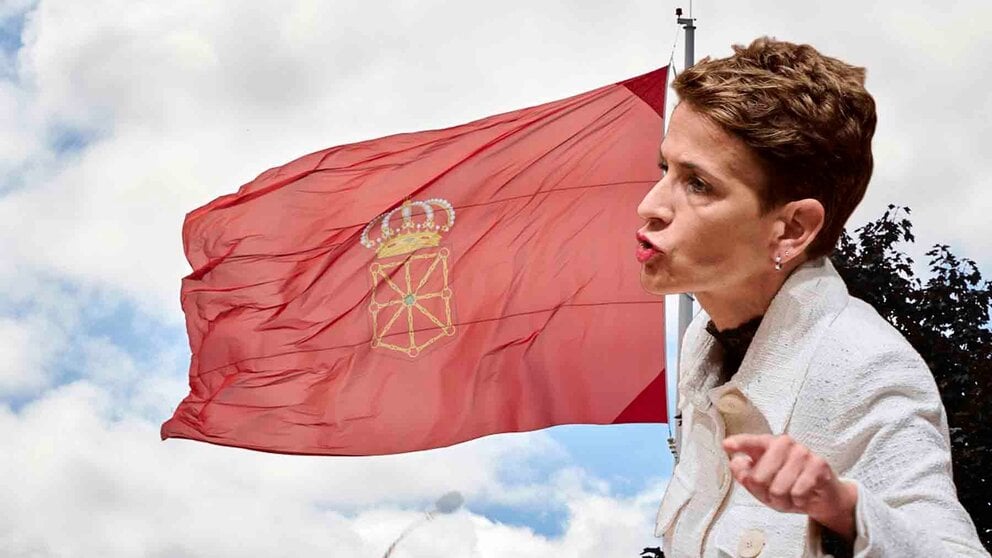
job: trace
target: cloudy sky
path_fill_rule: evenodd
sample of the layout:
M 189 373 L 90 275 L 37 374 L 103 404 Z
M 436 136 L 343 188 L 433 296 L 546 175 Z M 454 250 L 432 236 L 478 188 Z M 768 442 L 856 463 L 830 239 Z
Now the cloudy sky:
M 568 96 L 667 64 L 676 35 L 673 1 L 664 0 L 503 2 L 254 0 L 175 1 L 114 0 L 0 0 L 0 479 L 0 555 L 14 557 L 377 556 L 442 493 L 456 488 L 465 495 L 468 507 L 425 525 L 406 539 L 396 556 L 550 556 L 633 557 L 650 544 L 652 517 L 671 467 L 663 426 L 558 428 L 536 433 L 494 436 L 446 449 L 378 458 L 316 458 L 270 455 L 178 440 L 158 441 L 158 427 L 185 394 L 189 354 L 178 299 L 179 279 L 189 271 L 181 252 L 180 228 L 186 212 L 240 186 L 264 170 L 321 148 L 403 131 L 436 128 Z M 765 34 L 815 45 L 823 52 L 868 67 L 868 87 L 879 103 L 875 178 L 850 226 L 877 217 L 888 203 L 912 206 L 920 255 L 931 243 L 949 243 L 955 253 L 975 259 L 986 276 L 992 275 L 992 194 L 989 180 L 992 97 L 988 95 L 991 3 L 973 2 L 695 2 L 698 56 L 728 54 L 730 46 Z

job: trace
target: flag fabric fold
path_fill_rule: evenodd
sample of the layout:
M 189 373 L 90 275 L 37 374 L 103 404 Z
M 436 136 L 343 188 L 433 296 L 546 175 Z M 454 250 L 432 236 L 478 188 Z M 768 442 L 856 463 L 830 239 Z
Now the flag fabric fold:
M 656 154 L 662 133 L 667 68 L 565 99 L 446 129 L 397 135 L 319 151 L 264 173 L 239 189 L 187 214 L 183 229 L 184 250 L 193 272 L 182 281 L 181 297 L 191 349 L 190 392 L 162 428 L 162 435 L 274 452 L 337 455 L 376 455 L 440 447 L 499 432 L 523 431 L 570 423 L 666 422 L 663 300 L 642 291 L 634 258 L 637 203 L 660 175 Z

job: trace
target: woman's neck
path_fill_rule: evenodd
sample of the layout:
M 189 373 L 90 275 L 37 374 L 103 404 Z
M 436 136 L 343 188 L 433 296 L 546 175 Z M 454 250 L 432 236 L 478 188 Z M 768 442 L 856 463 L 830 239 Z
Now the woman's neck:
M 784 283 L 787 277 L 786 273 L 767 274 L 756 278 L 749 283 L 718 291 L 696 292 L 695 296 L 700 305 L 707 313 L 718 330 L 723 331 L 734 328 L 755 318 L 765 314 L 772 300 Z

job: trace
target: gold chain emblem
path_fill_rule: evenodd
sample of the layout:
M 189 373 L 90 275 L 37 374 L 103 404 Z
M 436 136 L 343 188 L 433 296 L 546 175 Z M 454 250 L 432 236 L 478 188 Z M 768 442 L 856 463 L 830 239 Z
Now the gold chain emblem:
M 450 250 L 440 246 L 441 235 L 451 230 L 455 220 L 455 212 L 450 202 L 436 198 L 423 201 L 406 201 L 403 205 L 372 220 L 364 229 L 361 236 L 362 246 L 376 250 L 376 260 L 370 266 L 372 289 L 369 309 L 372 328 L 371 348 L 402 352 L 413 359 L 428 347 L 443 338 L 456 334 L 452 320 L 452 290 L 449 284 L 450 266 L 449 262 Z M 402 224 L 396 228 L 392 227 L 392 218 L 398 211 L 402 217 Z M 443 225 L 437 222 L 435 208 L 439 208 L 444 219 Z M 379 233 L 378 239 L 370 237 L 374 230 Z M 414 208 L 420 208 L 423 212 L 414 216 Z

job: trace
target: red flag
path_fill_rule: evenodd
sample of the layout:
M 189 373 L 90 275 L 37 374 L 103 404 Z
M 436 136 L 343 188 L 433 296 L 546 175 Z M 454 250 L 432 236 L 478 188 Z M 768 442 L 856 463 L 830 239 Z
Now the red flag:
M 660 175 L 655 159 L 662 131 L 666 67 L 647 74 L 577 96 L 443 130 L 398 135 L 324 150 L 268 171 L 238 190 L 187 214 L 183 230 L 184 249 L 194 271 L 183 280 L 181 296 L 191 348 L 190 393 L 162 428 L 162 435 L 282 453 L 353 455 L 387 454 L 444 446 L 497 432 L 522 431 L 569 423 L 665 422 L 663 302 L 641 289 L 635 257 L 636 204 Z

